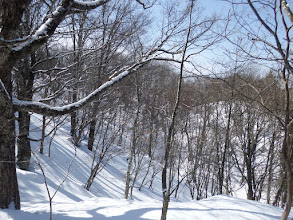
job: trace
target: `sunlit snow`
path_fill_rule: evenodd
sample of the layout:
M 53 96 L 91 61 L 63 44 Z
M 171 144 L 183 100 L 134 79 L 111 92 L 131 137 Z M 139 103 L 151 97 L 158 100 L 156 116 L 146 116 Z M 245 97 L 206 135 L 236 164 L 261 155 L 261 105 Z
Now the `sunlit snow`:
M 46 139 L 44 156 L 37 153 L 39 142 L 32 142 L 33 146 L 45 172 L 49 186 L 51 195 L 53 194 L 58 186 L 63 180 L 67 173 L 68 167 L 76 151 L 77 155 L 70 169 L 70 173 L 67 179 L 60 189 L 53 201 L 53 220 L 63 220 L 94 219 L 98 220 L 109 219 L 123 220 L 150 219 L 160 219 L 162 203 L 161 194 L 160 174 L 157 175 L 154 182 L 152 191 L 147 186 L 141 190 L 134 189 L 133 198 L 128 200 L 123 199 L 125 174 L 127 169 L 127 159 L 123 154 L 114 158 L 97 177 L 89 192 L 83 187 L 88 177 L 91 164 L 91 153 L 83 146 L 76 148 L 71 144 L 69 136 L 69 124 L 65 124 L 59 129 L 51 147 L 51 157 L 47 157 L 49 138 Z M 280 219 L 283 209 L 269 205 L 236 197 L 220 195 L 197 201 L 190 200 L 187 189 L 183 187 L 181 188 L 178 200 L 172 197 L 167 217 L 168 220 L 189 220 L 193 219 L 200 220 L 222 219 L 229 220 L 236 220 L 249 219 L 253 220 L 262 219 Z M 21 199 L 21 210 L 17 211 L 10 209 L 0 210 L 0 220 L 38 220 L 49 219 L 49 205 L 47 193 L 41 171 L 36 163 L 36 159 L 32 159 L 33 161 L 30 171 L 17 170 Z M 32 115 L 32 131 L 30 137 L 36 139 L 40 137 L 40 130 L 41 116 Z M 289 218 L 293 218 L 292 213 Z

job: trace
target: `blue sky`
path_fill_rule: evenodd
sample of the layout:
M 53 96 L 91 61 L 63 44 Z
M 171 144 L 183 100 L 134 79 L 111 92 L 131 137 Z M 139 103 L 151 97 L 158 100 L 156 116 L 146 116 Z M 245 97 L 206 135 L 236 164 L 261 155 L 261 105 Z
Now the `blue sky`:
M 199 4 L 203 5 L 207 12 L 215 12 L 215 13 L 224 15 L 228 13 L 229 9 L 231 8 L 231 4 L 229 2 L 221 0 L 198 0 Z

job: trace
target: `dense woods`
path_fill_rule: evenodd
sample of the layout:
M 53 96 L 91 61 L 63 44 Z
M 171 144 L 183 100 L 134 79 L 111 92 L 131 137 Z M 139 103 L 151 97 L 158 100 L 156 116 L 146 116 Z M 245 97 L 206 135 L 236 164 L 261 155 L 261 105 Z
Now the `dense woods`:
M 101 1 L 51 0 L 36 1 L 32 0 L 0 0 L 0 208 L 8 208 L 12 202 L 17 210 L 21 208 L 17 181 L 16 168 L 28 170 L 35 152 L 31 150 L 30 141 L 39 141 L 39 153 L 50 157 L 50 146 L 44 145 L 45 138 L 53 139 L 61 124 L 70 123 L 71 142 L 78 147 L 85 145 L 94 154 L 85 188 L 90 191 L 95 178 L 112 158 L 122 153 L 128 155 L 128 168 L 125 174 L 125 199 L 132 198 L 134 188 L 152 187 L 153 180 L 156 175 L 162 175 L 162 192 L 163 204 L 161 220 L 166 219 L 170 195 L 177 195 L 181 186 L 188 186 L 191 199 L 197 200 L 220 194 L 234 195 L 236 188 L 246 188 L 247 199 L 261 201 L 284 208 L 282 219 L 286 220 L 292 206 L 293 174 L 292 135 L 293 130 L 292 107 L 292 35 L 293 15 L 290 7 L 285 0 L 265 1 L 236 0 L 226 2 L 230 9 L 226 14 L 212 15 L 207 8 L 204 14 L 199 1 L 171 1 L 107 0 Z M 42 115 L 41 137 L 37 140 L 30 138 L 30 116 L 35 113 Z M 54 124 L 54 129 L 48 130 L 48 124 Z M 137 187 L 138 178 L 141 184 Z

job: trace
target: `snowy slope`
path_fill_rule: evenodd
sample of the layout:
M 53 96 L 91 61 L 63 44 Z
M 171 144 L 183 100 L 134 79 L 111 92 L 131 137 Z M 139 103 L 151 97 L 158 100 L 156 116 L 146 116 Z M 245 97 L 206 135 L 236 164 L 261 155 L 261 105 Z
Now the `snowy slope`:
M 67 176 L 66 180 L 53 199 L 53 220 L 78 219 L 123 219 L 127 220 L 144 219 L 159 219 L 161 211 L 160 175 L 157 175 L 153 185 L 153 191 L 146 187 L 139 191 L 136 188 L 133 193 L 133 199 L 127 200 L 123 199 L 127 164 L 126 156 L 122 155 L 115 157 L 98 176 L 89 192 L 84 187 L 90 171 L 91 161 L 91 154 L 84 146 L 76 148 L 71 144 L 68 134 L 68 128 L 66 125 L 59 129 L 51 146 L 51 157 L 47 156 L 49 140 L 51 138 L 46 138 L 44 156 L 37 153 L 39 142 L 32 142 L 35 154 L 38 159 L 34 158 L 32 162 L 31 170 L 27 171 L 17 170 L 20 190 L 21 202 L 21 211 L 16 211 L 11 209 L 5 210 L 0 210 L 0 220 L 12 219 L 17 220 L 36 220 L 49 219 L 49 202 L 44 180 L 38 161 L 44 169 L 51 196 L 53 195 L 60 184 Z M 214 219 L 249 219 L 253 220 L 262 219 L 279 219 L 282 213 L 282 209 L 257 202 L 229 196 L 215 196 L 199 201 L 190 201 L 187 189 L 181 189 L 179 199 L 172 199 L 168 213 L 168 219 L 201 219 L 205 220 Z M 34 114 L 31 137 L 36 139 L 40 138 L 40 129 L 35 125 L 40 125 L 40 117 Z

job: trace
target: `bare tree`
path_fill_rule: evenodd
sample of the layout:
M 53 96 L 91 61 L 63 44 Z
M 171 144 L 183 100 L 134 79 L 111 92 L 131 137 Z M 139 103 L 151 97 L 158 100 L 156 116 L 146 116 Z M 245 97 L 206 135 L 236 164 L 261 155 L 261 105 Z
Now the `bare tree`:
M 1 111 L 0 118 L 1 122 L 0 131 L 0 208 L 7 208 L 10 203 L 14 202 L 15 208 L 20 210 L 20 201 L 19 196 L 15 162 L 15 153 L 14 138 L 15 140 L 14 110 L 39 113 L 43 115 L 49 115 L 53 116 L 67 114 L 76 110 L 95 100 L 96 97 L 108 88 L 120 81 L 146 64 L 153 60 L 165 60 L 174 61 L 174 59 L 160 56 L 167 50 L 163 47 L 174 33 L 176 26 L 165 32 L 168 33 L 158 40 L 155 44 L 144 50 L 136 60 L 113 70 L 110 79 L 104 83 L 95 90 L 80 100 L 74 103 L 59 107 L 54 107 L 40 102 L 24 101 L 13 97 L 12 90 L 11 73 L 16 61 L 24 57 L 33 52 L 45 44 L 54 33 L 56 29 L 70 14 L 80 12 L 84 10 L 91 10 L 100 7 L 111 0 L 80 1 L 76 0 L 63 0 L 53 5 L 40 27 L 28 35 L 24 36 L 18 37 L 18 31 L 21 20 L 25 10 L 32 1 L 30 0 L 20 1 L 2 0 L 0 6 L 0 96 L 0 107 Z M 135 1 L 137 2 L 147 8 L 141 1 Z
M 56 196 L 60 189 L 67 179 L 70 174 L 70 170 L 73 163 L 75 159 L 76 155 L 76 147 L 74 153 L 73 157 L 68 166 L 67 172 L 65 174 L 63 179 L 57 187 L 55 191 L 52 193 L 49 188 L 49 186 L 47 182 L 47 178 L 45 172 L 45 171 L 42 164 L 37 155 L 33 152 L 32 152 L 35 158 L 43 176 L 44 180 L 44 182 L 46 189 L 49 201 L 50 212 L 49 213 L 49 219 L 52 220 L 53 210 L 53 200 L 55 196 Z
M 281 219 L 286 220 L 291 209 L 293 185 L 292 150 L 292 143 L 290 137 L 293 123 L 290 117 L 292 106 L 290 103 L 290 84 L 289 82 L 292 76 L 293 69 L 292 66 L 291 39 L 292 13 L 290 7 L 285 0 L 263 1 L 256 1 L 246 0 L 244 1 L 232 1 L 234 9 L 246 7 L 253 13 L 253 17 L 244 17 L 239 14 L 235 13 L 237 23 L 240 24 L 240 32 L 245 33 L 249 40 L 237 45 L 240 51 L 245 58 L 268 66 L 280 74 L 283 82 L 283 92 L 284 106 L 283 114 L 273 112 L 280 122 L 284 130 L 284 136 L 282 150 L 282 159 L 285 164 L 287 175 L 286 179 L 287 183 L 287 197 L 286 206 Z
M 169 203 L 172 189 L 171 190 L 171 185 L 172 179 L 170 174 L 171 172 L 168 172 L 168 167 L 171 171 L 170 162 L 170 154 L 173 140 L 175 123 L 176 118 L 178 111 L 179 104 L 181 91 L 181 87 L 184 68 L 184 64 L 186 57 L 185 57 L 188 45 L 191 30 L 192 20 L 192 13 L 194 5 L 194 1 L 192 0 L 190 5 L 189 8 L 189 22 L 186 37 L 185 46 L 184 44 L 182 55 L 180 69 L 180 74 L 178 80 L 178 85 L 176 99 L 174 107 L 172 113 L 171 120 L 167 135 L 166 144 L 164 152 L 163 166 L 162 173 L 162 184 L 163 204 L 161 216 L 161 220 L 166 220 Z M 168 174 L 169 173 L 169 177 L 167 176 Z

